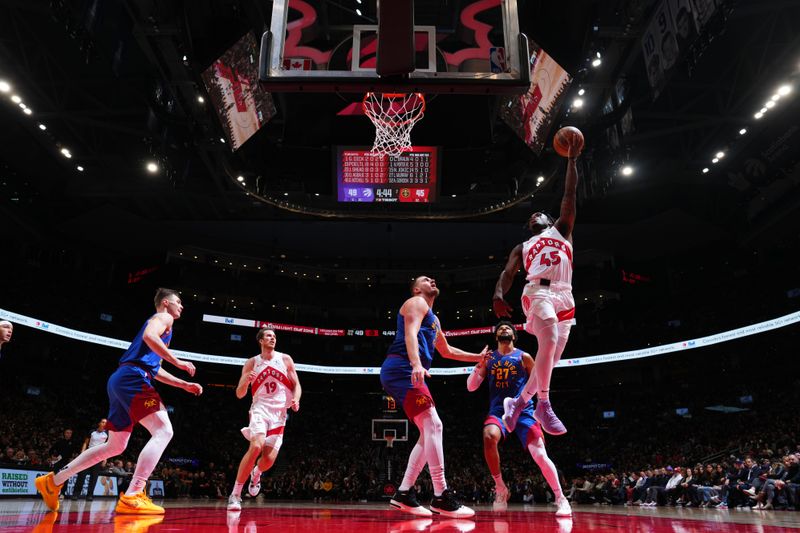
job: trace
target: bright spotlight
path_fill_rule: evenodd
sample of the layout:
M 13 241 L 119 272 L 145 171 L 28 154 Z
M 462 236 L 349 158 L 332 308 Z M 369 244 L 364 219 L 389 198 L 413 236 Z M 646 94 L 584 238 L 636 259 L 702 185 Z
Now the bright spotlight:
M 9 83 L 4 80 L 0 80 L 0 92 L 5 93 L 7 93 L 11 91 L 11 87 Z
M 361 10 L 357 8 L 356 10 L 356 14 L 359 16 L 362 16 L 362 14 Z
M 197 102 L 203 104 L 205 100 L 204 100 L 203 96 L 199 95 L 197 97 Z
M 40 123 L 39 125 L 38 123 L 38 127 L 41 131 L 45 131 L 47 128 L 45 124 Z
M 762 107 L 759 111 L 762 115 L 767 112 L 768 109 L 766 107 Z
M 715 156 L 717 159 L 721 159 L 724 158 L 725 154 L 723 151 L 720 151 L 716 153 Z
M 241 176 L 241 175 L 237 177 L 237 180 L 240 182 L 244 182 L 245 180 L 244 176 Z
M 789 85 L 783 85 L 778 89 L 777 93 L 778 95 L 783 96 L 787 95 L 792 91 L 792 87 Z
M 583 96 L 585 93 L 585 89 L 581 88 L 578 92 L 578 94 L 579 96 Z
M 765 103 L 765 107 L 769 109 L 773 108 L 776 105 L 775 101 L 771 100 L 770 100 Z
M 776 101 L 780 99 L 781 97 L 781 95 L 779 94 L 775 94 L 771 97 L 771 101 Z
M 741 135 L 745 135 L 747 133 L 747 129 L 745 128 L 743 128 L 739 130 L 739 134 Z
M 755 120 L 756 119 L 761 119 L 763 117 L 763 113 L 759 112 L 754 115 Z
M 716 157 L 712 159 L 712 163 L 714 163 L 715 164 L 719 162 L 719 158 L 716 158 Z
M 67 148 L 61 148 L 60 152 L 64 157 L 68 158 L 68 159 L 72 157 L 72 155 L 69 149 Z
M 84 167 L 83 167 L 79 165 L 75 168 L 80 172 L 83 172 L 84 171 Z
M 32 114 L 32 110 L 30 108 L 27 108 L 23 109 L 23 111 L 26 115 L 30 115 Z
M 584 102 L 582 98 L 575 98 L 572 104 L 572 107 L 578 109 L 582 108 L 584 104 Z
M 16 104 L 18 104 L 22 102 L 21 98 L 17 95 L 16 94 L 11 96 L 11 101 Z
M 591 65 L 596 68 L 600 66 L 602 64 L 602 60 L 600 58 L 596 58 L 592 61 Z
M 158 164 L 152 161 L 151 161 L 146 164 L 146 170 L 151 173 L 155 173 L 158 172 L 159 168 Z
M 627 165 L 621 169 L 621 171 L 622 175 L 627 176 L 628 176 L 632 175 L 634 171 L 632 167 Z
M 708 173 L 710 169 L 707 167 L 706 167 L 702 169 L 702 173 L 704 174 Z

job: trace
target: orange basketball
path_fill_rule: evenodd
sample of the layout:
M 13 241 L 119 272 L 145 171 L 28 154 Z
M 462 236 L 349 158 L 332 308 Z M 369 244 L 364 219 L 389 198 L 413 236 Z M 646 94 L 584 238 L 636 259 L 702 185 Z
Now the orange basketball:
M 553 146 L 556 152 L 563 157 L 569 157 L 569 143 L 573 138 L 577 138 L 579 143 L 578 153 L 574 155 L 579 155 L 584 146 L 584 138 L 582 132 L 578 129 L 571 126 L 561 128 L 556 133 L 553 140 Z

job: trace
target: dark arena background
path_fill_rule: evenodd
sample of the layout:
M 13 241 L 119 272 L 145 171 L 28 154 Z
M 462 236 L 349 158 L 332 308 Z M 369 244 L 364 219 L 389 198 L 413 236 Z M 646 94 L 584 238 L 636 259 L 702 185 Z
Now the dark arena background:
M 0 317 L 0 403 L 0 527 L 3 531 L 454 532 L 769 532 L 799 528 L 800 446 L 800 329 L 800 2 L 789 0 L 396 0 L 166 0 L 4 0 L 0 5 Z M 535 211 L 559 218 L 568 161 L 553 150 L 553 136 L 564 125 L 580 128 L 586 143 L 578 160 L 572 286 L 576 323 L 553 377 L 550 398 L 568 433 L 543 437 L 573 515 L 555 516 L 559 498 L 515 436 L 499 444 L 503 480 L 510 491 L 506 509 L 496 508 L 497 489 L 484 458 L 483 427 L 490 404 L 487 389 L 466 390 L 473 364 L 435 356 L 428 384 L 442 422 L 447 485 L 475 516 L 415 516 L 391 507 L 419 432 L 398 401 L 382 390 L 380 375 L 412 279 L 429 275 L 441 291 L 433 310 L 449 343 L 472 353 L 495 347 L 493 295 L 512 248 L 531 237 L 525 225 Z M 110 410 L 106 382 L 153 308 L 153 295 L 160 286 L 178 290 L 184 309 L 168 349 L 197 368 L 194 377 L 164 361 L 163 369 L 203 386 L 199 397 L 162 383 L 156 385 L 175 432 L 144 489 L 164 515 L 115 513 L 150 434 L 137 425 L 125 451 L 62 486 L 59 512 L 52 512 L 35 489 L 35 480 L 68 464 Z M 292 356 L 303 388 L 299 411 L 289 411 L 279 455 L 252 498 L 245 483 L 240 512 L 228 509 L 239 463 L 249 444 L 242 436 L 251 400 L 234 394 L 246 360 L 261 351 L 255 335 L 263 325 L 275 328 L 277 350 Z M 367 93 L 422 93 L 424 113 L 392 122 L 403 110 L 384 105 L 377 126 L 364 114 Z M 521 350 L 537 355 L 537 339 L 521 329 L 524 273 L 518 273 L 507 295 Z M 411 124 L 410 147 L 393 157 L 370 154 L 378 127 L 390 135 Z M 413 487 L 424 509 L 435 495 L 427 467 Z

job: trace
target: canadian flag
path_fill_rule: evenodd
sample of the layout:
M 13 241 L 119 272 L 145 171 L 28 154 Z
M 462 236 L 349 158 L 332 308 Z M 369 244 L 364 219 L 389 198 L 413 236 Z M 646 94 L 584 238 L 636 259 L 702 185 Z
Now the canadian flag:
M 312 63 L 311 59 L 297 58 L 288 58 L 284 59 L 283 66 L 285 70 L 311 70 Z

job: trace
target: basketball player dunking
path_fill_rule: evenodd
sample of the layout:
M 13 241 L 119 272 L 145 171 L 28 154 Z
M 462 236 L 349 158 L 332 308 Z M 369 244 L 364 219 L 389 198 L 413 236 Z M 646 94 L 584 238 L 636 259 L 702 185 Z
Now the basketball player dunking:
M 511 316 L 512 307 L 504 300 L 504 296 L 511 286 L 516 272 L 524 265 L 528 282 L 523 291 L 522 306 L 526 317 L 525 330 L 537 337 L 536 371 L 531 374 L 525 386 L 517 398 L 508 398 L 504 401 L 505 413 L 502 418 L 509 431 L 513 431 L 519 414 L 534 394 L 539 396 L 534 416 L 545 432 L 555 435 L 562 435 L 567 431 L 564 425 L 556 416 L 551 406 L 549 392 L 552 370 L 560 358 L 566 345 L 571 327 L 574 323 L 574 301 L 571 290 L 573 245 L 572 234 L 576 213 L 576 192 L 578 179 L 576 163 L 583 141 L 570 136 L 565 188 L 559 218 L 554 223 L 548 215 L 538 212 L 531 216 L 527 225 L 533 236 L 513 249 L 496 285 L 493 300 L 494 311 L 498 318 Z
M 396 335 L 381 369 L 381 382 L 384 388 L 403 408 L 406 414 L 419 429 L 420 437 L 410 454 L 403 481 L 390 502 L 392 506 L 419 516 L 430 516 L 434 513 L 447 517 L 460 518 L 474 516 L 473 510 L 460 504 L 448 487 L 445 479 L 443 449 L 443 424 L 437 413 L 433 399 L 425 381 L 432 363 L 434 348 L 445 358 L 474 363 L 480 361 L 489 353 L 488 346 L 479 354 L 470 353 L 450 346 L 441 330 L 441 325 L 431 309 L 440 292 L 434 280 L 426 276 L 420 276 L 413 280 L 411 287 L 412 297 L 405 301 L 398 313 Z M 429 510 L 420 505 L 413 490 L 416 479 L 427 463 L 434 489 L 434 495 Z
M 245 363 L 236 391 L 237 397 L 241 399 L 246 395 L 249 385 L 253 399 L 249 414 L 249 426 L 241 430 L 250 444 L 241 461 L 234 486 L 228 502 L 228 510 L 233 511 L 241 510 L 241 492 L 249 475 L 251 479 L 248 490 L 251 496 L 256 497 L 260 490 L 261 474 L 271 468 L 275 461 L 282 443 L 288 406 L 298 412 L 302 391 L 292 357 L 276 351 L 276 334 L 274 329 L 266 327 L 259 330 L 256 338 L 261 348 L 261 354 L 251 358 Z
M 529 354 L 515 347 L 517 335 L 512 322 L 502 321 L 495 326 L 495 336 L 498 347 L 483 361 L 479 362 L 467 380 L 467 387 L 470 392 L 477 390 L 488 375 L 490 406 L 483 430 L 484 454 L 488 466 L 495 483 L 495 500 L 492 508 L 497 511 L 506 511 L 509 492 L 502 478 L 498 448 L 499 441 L 507 436 L 508 432 L 501 421 L 503 410 L 503 401 L 518 394 L 534 370 L 534 360 Z M 540 468 L 556 499 L 557 510 L 555 515 L 561 517 L 571 516 L 572 512 L 568 500 L 564 497 L 556 468 L 547 454 L 541 429 L 533 417 L 533 401 L 529 400 L 522 410 L 514 432 Z
M 119 455 L 125 451 L 134 425 L 138 422 L 150 432 L 151 437 L 140 453 L 129 487 L 120 497 L 115 512 L 123 514 L 163 514 L 165 509 L 152 503 L 143 490 L 148 479 L 173 435 L 172 425 L 159 395 L 151 383 L 153 379 L 196 395 L 202 394 L 202 385 L 182 380 L 170 374 L 161 365 L 163 359 L 193 377 L 196 367 L 190 362 L 182 361 L 173 355 L 168 348 L 173 332 L 173 324 L 182 314 L 183 306 L 176 290 L 159 288 L 155 297 L 156 314 L 148 319 L 120 360 L 120 365 L 108 380 L 107 389 L 110 405 L 107 421 L 108 437 L 106 442 L 87 449 L 58 472 L 36 478 L 35 485 L 48 507 L 55 512 L 59 507 L 59 493 L 64 483 L 72 476 L 110 457 Z

